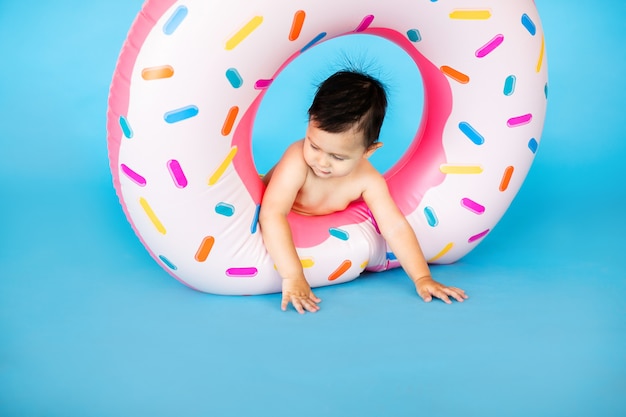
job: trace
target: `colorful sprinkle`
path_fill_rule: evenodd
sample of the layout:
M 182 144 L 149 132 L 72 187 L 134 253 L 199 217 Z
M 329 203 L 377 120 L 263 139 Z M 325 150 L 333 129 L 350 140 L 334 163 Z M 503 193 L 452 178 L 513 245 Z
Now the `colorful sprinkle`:
M 504 95 L 509 96 L 513 95 L 515 91 L 516 83 L 516 76 L 512 75 L 511 75 L 506 78 L 503 91 Z
M 511 128 L 512 128 L 528 124 L 532 119 L 532 114 L 527 114 L 523 115 L 511 118 L 507 121 L 507 126 Z
M 488 234 L 490 230 L 488 229 L 484 231 L 471 237 L 468 239 L 468 243 L 472 243 L 482 238 Z
M 260 79 L 255 82 L 254 89 L 259 90 L 267 89 L 272 83 L 273 81 L 273 79 Z
M 512 166 L 508 166 L 505 170 L 500 184 L 499 189 L 502 192 L 506 191 L 508 188 L 514 171 L 514 167 Z
M 202 241 L 195 255 L 195 260 L 199 262 L 205 262 L 207 259 L 213 247 L 216 239 L 212 236 L 206 236 Z
M 330 228 L 329 230 L 329 234 L 334 237 L 339 239 L 345 241 L 349 240 L 349 233 L 341 229 L 337 228 Z
M 463 198 L 461 201 L 461 206 L 474 213 L 479 215 L 484 213 L 486 208 L 482 205 L 468 198 Z
M 390 261 L 397 261 L 397 257 L 396 256 L 393 252 L 387 252 L 386 255 L 386 259 Z
M 299 9 L 294 15 L 289 35 L 289 41 L 293 41 L 297 40 L 301 33 L 302 28 L 306 17 L 305 11 Z
M 452 242 L 450 242 L 436 255 L 428 260 L 428 262 L 434 262 L 441 258 L 445 255 L 451 250 L 454 245 L 454 243 Z
M 374 15 L 367 15 L 361 22 L 357 27 L 354 32 L 361 32 L 365 30 L 370 26 L 373 21 L 375 17 Z
M 251 234 L 255 234 L 258 228 L 258 224 L 260 211 L 261 206 L 259 205 L 257 205 L 255 211 L 251 225 L 250 230 Z
M 184 188 L 189 184 L 179 162 L 173 159 L 169 161 L 168 160 L 167 165 L 168 169 L 176 187 L 180 188 Z
M 263 20 L 263 16 L 255 16 L 247 23 L 232 37 L 226 42 L 225 49 L 228 50 L 232 50 L 235 48 L 255 30 L 262 24 Z
M 233 88 L 240 88 L 243 84 L 243 79 L 240 74 L 236 68 L 229 68 L 226 72 L 225 74 L 227 79 Z
M 538 143 L 536 139 L 535 138 L 531 138 L 529 141 L 528 146 L 532 153 L 534 154 L 537 152 L 538 148 Z
M 306 51 L 306 50 L 310 48 L 325 37 L 327 34 L 326 32 L 322 32 L 319 34 L 314 38 L 307 44 L 302 48 L 300 52 L 302 53 Z
M 163 31 L 166 35 L 170 35 L 174 33 L 179 26 L 186 17 L 188 13 L 188 10 L 186 6 L 179 6 L 173 13 L 172 15 L 163 26 Z
M 313 258 L 303 258 L 299 260 L 301 264 L 304 269 L 312 268 L 314 265 L 315 264 Z
M 458 82 L 462 84 L 467 84 L 470 80 L 469 76 L 451 67 L 447 66 L 442 66 L 440 69 L 444 74 Z
M 498 34 L 492 39 L 480 48 L 474 53 L 477 58 L 482 58 L 493 52 L 496 48 L 502 44 L 504 37 L 502 34 Z
M 462 20 L 488 20 L 491 16 L 491 11 L 486 9 L 459 9 L 451 12 L 449 16 L 451 19 Z
M 165 66 L 152 67 L 146 68 L 142 70 L 142 78 L 145 80 L 153 80 L 171 78 L 174 74 L 174 69 L 169 65 L 163 65 Z
M 542 37 L 542 41 L 541 46 L 540 53 L 537 66 L 536 68 L 536 72 L 539 73 L 540 72 L 542 67 L 545 50 L 545 39 L 546 38 Z
M 234 106 L 230 108 L 225 120 L 222 128 L 221 133 L 224 136 L 228 136 L 231 132 L 237 117 L 238 116 L 239 108 L 238 106 Z
M 421 34 L 420 34 L 419 30 L 415 29 L 410 29 L 412 30 L 407 31 L 407 36 L 410 41 L 416 43 L 414 42 L 418 42 L 422 40 Z
M 436 227 L 439 223 L 438 218 L 435 211 L 432 207 L 425 207 L 424 210 L 424 214 L 426 218 L 428 224 L 432 227 Z
M 146 181 L 144 177 L 140 175 L 131 169 L 126 165 L 121 163 L 120 167 L 123 173 L 130 179 L 138 185 L 142 187 L 146 186 Z
M 125 137 L 129 139 L 133 137 L 133 132 L 128 121 L 125 116 L 120 116 L 119 120 L 120 126 Z
M 483 171 L 483 167 L 476 165 L 458 165 L 442 164 L 440 167 L 440 171 L 445 174 L 459 174 L 463 175 L 472 174 L 481 174 Z
M 258 273 L 257 268 L 253 267 L 246 267 L 242 268 L 229 268 L 226 272 L 226 276 L 234 278 L 251 278 L 255 277 Z
M 159 255 L 159 259 L 169 268 L 172 270 L 177 270 L 177 266 L 170 261 L 169 259 L 162 255 Z
M 476 145 L 483 145 L 485 141 L 484 137 L 477 131 L 467 122 L 461 122 L 458 126 L 461 131 Z
M 360 269 L 363 270 L 367 267 L 369 263 L 369 259 L 365 261 L 360 265 Z
M 218 214 L 228 217 L 230 217 L 234 215 L 235 209 L 233 205 L 222 202 L 219 202 L 215 207 L 215 212 Z
M 151 221 L 159 233 L 166 235 L 166 230 L 163 225 L 155 214 L 154 212 L 145 198 L 141 197 L 139 200 L 140 204 Z
M 198 107 L 192 105 L 184 107 L 170 111 L 164 114 L 164 120 L 169 124 L 177 123 L 196 116 L 199 112 Z
M 534 22 L 532 20 L 527 14 L 523 14 L 521 18 L 521 22 L 522 24 L 528 31 L 532 36 L 536 36 L 536 26 Z
M 212 186 L 217 183 L 217 182 L 221 177 L 229 166 L 234 158 L 237 152 L 237 146 L 233 146 L 230 151 L 226 157 L 211 176 L 208 181 L 208 185 Z
M 333 281 L 337 279 L 342 275 L 349 270 L 353 263 L 349 260 L 344 260 L 338 268 L 328 277 L 328 281 Z

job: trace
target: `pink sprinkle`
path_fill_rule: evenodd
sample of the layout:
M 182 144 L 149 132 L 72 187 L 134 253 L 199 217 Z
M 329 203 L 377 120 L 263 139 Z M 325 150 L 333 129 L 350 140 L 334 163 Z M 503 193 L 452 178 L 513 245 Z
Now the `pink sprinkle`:
M 486 44 L 477 50 L 475 54 L 477 58 L 482 58 L 486 56 L 503 43 L 504 37 L 502 34 L 498 34 Z
M 361 22 L 357 27 L 354 32 L 361 32 L 367 29 L 373 21 L 375 17 L 374 15 L 367 15 Z
M 179 188 L 184 188 L 188 185 L 188 181 L 178 161 L 176 160 L 170 160 L 167 164 L 170 174 L 175 184 Z
M 461 201 L 461 205 L 465 208 L 474 213 L 479 215 L 484 213 L 485 211 L 485 207 L 478 203 L 468 198 L 463 198 Z
M 255 89 L 260 90 L 266 89 L 270 86 L 273 81 L 273 79 L 260 79 L 258 80 L 257 80 L 254 86 Z
M 245 267 L 243 268 L 230 268 L 226 271 L 226 275 L 229 277 L 238 278 L 251 278 L 256 276 L 258 272 L 257 268 L 253 267 Z
M 488 234 L 490 230 L 491 229 L 488 229 L 478 234 L 473 236 L 468 239 L 468 243 L 472 243 L 482 238 Z
M 512 128 L 527 124 L 532 120 L 532 114 L 526 114 L 521 116 L 510 118 L 507 122 L 507 126 Z
M 121 164 L 121 169 L 124 174 L 130 179 L 137 184 L 142 187 L 146 185 L 146 181 L 144 177 L 140 175 L 131 169 L 126 165 L 125 164 Z

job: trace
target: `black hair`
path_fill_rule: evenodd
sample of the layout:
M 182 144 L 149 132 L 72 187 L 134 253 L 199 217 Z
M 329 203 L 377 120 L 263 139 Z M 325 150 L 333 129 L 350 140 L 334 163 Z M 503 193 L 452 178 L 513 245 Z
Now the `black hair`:
M 319 129 L 331 133 L 342 133 L 354 128 L 364 134 L 366 149 L 378 141 L 387 106 L 387 96 L 383 85 L 376 79 L 366 74 L 356 71 L 339 71 L 329 77 L 319 86 L 311 106 L 308 111 L 309 119 L 316 122 Z

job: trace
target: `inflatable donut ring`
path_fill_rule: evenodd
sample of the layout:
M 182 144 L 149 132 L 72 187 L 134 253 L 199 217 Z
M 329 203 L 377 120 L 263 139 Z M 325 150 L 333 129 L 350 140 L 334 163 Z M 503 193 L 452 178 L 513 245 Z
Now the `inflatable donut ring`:
M 323 2 L 308 0 L 280 0 L 252 2 L 241 0 L 148 0 L 133 24 L 118 60 L 110 91 L 107 126 L 109 158 L 114 184 L 124 211 L 138 237 L 155 260 L 174 277 L 191 288 L 215 294 L 261 294 L 281 291 L 281 280 L 263 244 L 257 218 L 264 189 L 251 153 L 251 132 L 257 110 L 270 83 L 293 59 L 323 40 L 359 32 L 385 38 L 402 48 L 418 66 L 424 85 L 424 113 L 409 116 L 422 119 L 414 140 L 400 160 L 385 174 L 392 195 L 418 236 L 426 259 L 432 263 L 452 263 L 468 253 L 491 231 L 509 206 L 529 170 L 540 141 L 547 104 L 547 70 L 543 33 L 534 0 L 481 0 L 470 4 L 461 0 L 394 0 L 390 3 L 373 0 L 336 1 L 331 9 Z M 399 266 L 379 232 L 365 203 L 355 202 L 342 212 L 318 217 L 289 216 L 297 250 L 311 287 L 351 281 L 365 270 L 378 271 Z

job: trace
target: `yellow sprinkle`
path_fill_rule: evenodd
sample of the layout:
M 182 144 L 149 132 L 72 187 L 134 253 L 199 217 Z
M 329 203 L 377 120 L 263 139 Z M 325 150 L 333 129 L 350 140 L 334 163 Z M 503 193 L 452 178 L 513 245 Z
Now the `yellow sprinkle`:
M 301 263 L 303 268 L 310 268 L 314 266 L 314 260 L 311 258 L 304 258 L 300 260 Z
M 440 167 L 440 171 L 445 174 L 480 174 L 483 172 L 483 168 L 481 166 L 471 165 L 454 165 L 442 164 Z
M 237 147 L 235 146 L 231 148 L 229 153 L 217 169 L 209 179 L 207 184 L 211 186 L 215 184 L 219 180 L 231 163 L 237 152 Z
M 538 74 L 541 70 L 544 58 L 545 50 L 545 39 L 542 35 L 542 40 L 539 58 L 536 70 L 536 71 Z
M 366 268 L 369 262 L 369 260 L 367 260 L 361 264 L 360 267 L 362 270 Z
M 453 242 L 450 242 L 435 256 L 427 261 L 428 262 L 433 262 L 441 258 L 442 257 L 451 250 L 454 245 Z
M 166 234 L 166 230 L 148 203 L 145 199 L 146 198 L 141 197 L 139 201 L 142 207 L 153 224 L 160 233 L 164 235 Z
M 458 9 L 451 12 L 449 16 L 451 19 L 464 20 L 488 20 L 491 16 L 491 11 L 487 9 Z
M 226 42 L 225 49 L 228 50 L 232 50 L 236 47 L 257 28 L 258 28 L 263 21 L 263 16 L 255 16 L 242 28 L 233 36 Z

